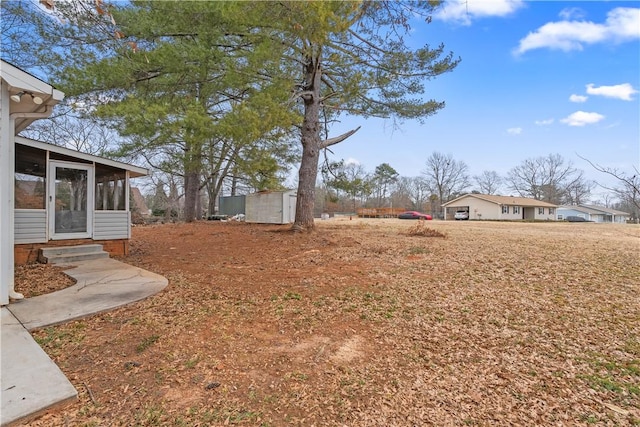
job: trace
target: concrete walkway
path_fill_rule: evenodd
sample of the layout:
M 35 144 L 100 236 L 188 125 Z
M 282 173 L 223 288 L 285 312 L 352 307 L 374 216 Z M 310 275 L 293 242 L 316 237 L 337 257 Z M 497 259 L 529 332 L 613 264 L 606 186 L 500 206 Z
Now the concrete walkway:
M 0 383 L 1 387 L 0 426 L 6 426 L 30 419 L 53 407 L 77 399 L 77 391 L 51 359 L 38 345 L 28 331 L 110 310 L 146 298 L 159 292 L 168 285 L 167 279 L 154 273 L 111 259 L 96 260 L 75 262 L 74 267 L 64 272 L 77 281 L 75 285 L 56 292 L 15 302 L 1 309 L 0 354 Z

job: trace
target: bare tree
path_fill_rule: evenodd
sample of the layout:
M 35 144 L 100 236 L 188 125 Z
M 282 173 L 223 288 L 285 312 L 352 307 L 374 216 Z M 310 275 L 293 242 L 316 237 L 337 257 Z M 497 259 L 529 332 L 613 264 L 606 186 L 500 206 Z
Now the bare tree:
M 591 192 L 595 186 L 594 182 L 586 179 L 584 176 L 584 172 L 580 170 L 572 181 L 565 184 L 564 193 L 562 200 L 563 204 L 576 205 L 584 204 L 588 202 Z
M 484 171 L 479 175 L 475 175 L 473 178 L 478 186 L 480 193 L 490 195 L 496 194 L 501 186 L 503 181 L 502 177 L 495 171 Z
M 396 185 L 396 189 L 393 194 L 393 205 L 398 207 L 403 206 L 416 210 L 423 211 L 431 193 L 426 178 L 418 176 L 420 177 L 400 177 Z
M 91 118 L 83 118 L 73 112 L 69 107 L 61 106 L 51 118 L 37 121 L 26 130 L 21 132 L 22 136 L 80 151 L 85 153 L 102 156 L 109 156 L 109 150 L 115 148 L 115 142 L 121 139 L 118 135 L 98 120 Z
M 566 201 L 569 188 L 581 188 L 588 191 L 579 191 L 581 200 L 588 197 L 590 191 L 581 171 L 577 170 L 570 161 L 566 161 L 560 154 L 550 154 L 545 157 L 531 158 L 524 161 L 519 165 L 513 168 L 508 172 L 506 181 L 510 184 L 510 188 L 523 197 L 528 197 L 556 204 L 562 204 Z
M 468 172 L 468 166 L 462 161 L 457 161 L 450 155 L 445 155 L 435 151 L 427 160 L 425 169 L 422 174 L 427 178 L 430 191 L 435 194 L 441 204 L 450 200 L 453 195 L 460 194 L 470 186 L 470 182 Z
M 618 197 L 622 203 L 627 205 L 632 211 L 632 217 L 636 219 L 640 218 L 640 172 L 637 165 L 632 165 L 632 173 L 627 173 L 616 168 L 605 167 L 595 163 L 583 157 L 578 155 L 582 159 L 586 161 L 595 169 L 600 172 L 617 179 L 618 185 L 614 187 L 597 184 L 601 187 L 614 192 Z
M 604 193 L 606 194 L 602 194 L 600 199 L 597 200 L 593 203 L 596 205 L 603 206 L 607 208 L 611 208 L 613 205 L 616 198 L 615 194 L 611 193 Z

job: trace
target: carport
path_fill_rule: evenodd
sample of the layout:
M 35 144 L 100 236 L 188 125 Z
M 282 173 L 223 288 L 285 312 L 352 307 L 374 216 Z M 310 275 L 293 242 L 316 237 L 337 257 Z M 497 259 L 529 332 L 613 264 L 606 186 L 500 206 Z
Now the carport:
M 445 207 L 444 218 L 446 220 L 455 220 L 454 216 L 457 210 L 458 211 L 466 211 L 468 214 L 470 207 L 467 205 L 457 205 L 455 206 L 447 206 Z M 470 213 L 469 218 L 471 218 L 471 214 Z

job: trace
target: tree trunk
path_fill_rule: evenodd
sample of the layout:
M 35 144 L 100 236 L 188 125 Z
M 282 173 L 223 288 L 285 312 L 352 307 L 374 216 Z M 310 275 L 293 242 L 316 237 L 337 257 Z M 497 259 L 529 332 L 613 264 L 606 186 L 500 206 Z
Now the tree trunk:
M 197 202 L 200 192 L 200 180 L 202 160 L 201 147 L 198 143 L 188 143 L 186 150 L 184 164 L 185 175 L 184 176 L 184 190 L 185 194 L 184 209 L 184 220 L 187 222 L 193 222 L 198 217 L 197 208 Z
M 234 169 L 231 186 L 231 196 L 235 196 L 237 192 L 237 188 L 238 182 L 237 173 Z
M 196 200 L 196 206 L 195 210 L 196 214 L 196 219 L 198 220 L 202 219 L 202 189 L 200 185 L 198 185 L 198 190 Z
M 320 138 L 319 134 L 318 105 L 313 105 L 309 106 L 305 105 L 305 115 L 303 123 L 302 138 L 303 151 L 299 173 L 295 220 L 293 228 L 297 231 L 311 231 L 314 227 L 314 219 L 315 187 L 318 170 Z
M 217 198 L 215 182 L 215 178 L 211 177 L 207 178 L 207 183 L 206 187 L 208 196 L 208 206 L 207 215 L 210 216 L 216 214 L 216 198 Z
M 199 192 L 199 173 L 194 171 L 189 171 L 185 173 L 184 182 L 185 197 L 184 212 L 184 220 L 187 222 L 193 222 L 196 218 L 196 203 Z
M 309 58 L 306 67 L 305 85 L 306 92 L 303 96 L 304 104 L 304 116 L 301 133 L 301 138 L 303 150 L 299 173 L 295 221 L 293 225 L 293 231 L 310 231 L 314 229 L 315 188 L 318 170 L 319 154 L 321 145 L 319 120 L 320 112 L 320 94 L 321 72 L 318 57 Z

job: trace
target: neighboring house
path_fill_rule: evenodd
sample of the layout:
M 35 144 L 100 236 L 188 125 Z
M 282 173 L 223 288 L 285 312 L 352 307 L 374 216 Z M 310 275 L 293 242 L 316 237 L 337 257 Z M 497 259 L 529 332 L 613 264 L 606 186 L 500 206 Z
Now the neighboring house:
M 130 235 L 129 178 L 147 175 L 146 169 L 91 155 L 54 145 L 16 136 L 35 120 L 48 117 L 55 105 L 63 99 L 64 94 L 37 78 L 2 60 L 0 66 L 0 296 L 0 305 L 9 304 L 9 297 L 20 298 L 13 290 L 14 280 L 14 264 L 36 260 L 39 249 L 46 246 L 58 246 L 97 242 L 103 244 L 105 250 L 113 254 L 127 254 Z
M 469 213 L 469 219 L 478 220 L 556 220 L 556 211 L 557 205 L 529 198 L 506 196 L 475 194 L 468 194 L 457 198 L 442 205 L 445 209 L 445 220 L 454 219 L 455 211 L 465 211 Z
M 144 217 L 147 217 L 151 215 L 151 210 L 149 209 L 144 197 L 140 191 L 137 187 L 130 187 L 131 200 L 132 202 L 131 210 L 134 211 L 134 210 Z
M 557 212 L 558 216 L 558 220 L 562 220 L 570 216 L 575 216 L 583 218 L 588 221 L 603 223 L 625 223 L 631 217 L 630 213 L 620 211 L 600 206 L 582 204 L 584 205 L 577 205 L 559 206 Z

